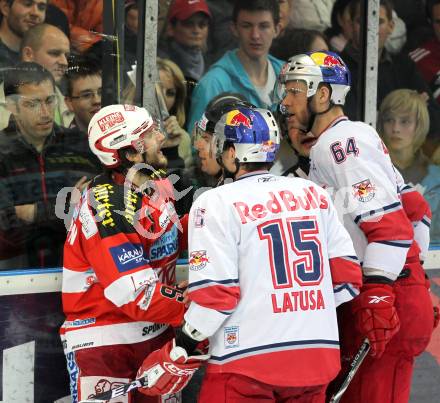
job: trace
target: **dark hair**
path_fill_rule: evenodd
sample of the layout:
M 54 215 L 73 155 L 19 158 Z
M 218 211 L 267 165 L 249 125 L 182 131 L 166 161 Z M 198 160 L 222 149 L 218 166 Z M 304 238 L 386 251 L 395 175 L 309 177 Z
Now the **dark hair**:
M 243 94 L 228 92 L 223 92 L 212 99 L 208 104 L 205 111 L 205 115 L 208 120 L 206 130 L 209 133 L 213 133 L 216 124 L 225 113 L 239 107 L 255 108 L 255 106 L 248 102 L 245 96 L 241 95 Z
M 50 81 L 55 89 L 55 82 L 52 74 L 38 63 L 30 62 L 21 62 L 16 65 L 8 69 L 5 75 L 4 82 L 4 93 L 6 98 L 7 96 L 19 94 L 19 88 L 24 85 L 33 84 L 39 84 L 44 81 Z
M 331 16 L 331 25 L 325 32 L 326 37 L 329 38 L 339 35 L 342 31 L 341 27 L 338 20 L 338 16 L 342 16 L 345 10 L 350 4 L 352 0 L 336 0 L 333 6 Z
M 68 68 L 66 72 L 66 95 L 70 98 L 73 94 L 73 85 L 75 81 L 81 78 L 92 76 L 102 76 L 102 70 L 98 63 L 94 60 L 86 58 L 76 58 L 70 63 Z
M 278 24 L 280 19 L 279 5 L 277 0 L 235 0 L 232 16 L 232 20 L 234 23 L 237 22 L 238 15 L 240 11 L 244 10 L 249 11 L 268 11 L 272 13 L 273 19 L 275 24 Z
M 272 47 L 271 52 L 272 55 L 282 60 L 287 61 L 292 56 L 299 54 L 305 53 L 310 51 L 311 45 L 317 36 L 327 43 L 327 40 L 321 32 L 314 30 L 300 29 L 288 28 L 285 32 L 282 38 L 281 38 L 276 42 L 276 46 Z
M 380 0 L 380 6 L 384 7 L 386 11 L 386 15 L 389 20 L 392 20 L 393 17 L 392 14 L 394 7 L 393 2 L 390 0 Z M 350 13 L 352 20 L 353 20 L 357 10 L 357 7 L 363 5 L 364 0 L 353 0 L 350 4 Z
M 437 5 L 440 5 L 440 0 L 427 0 L 426 5 L 426 13 L 430 21 L 432 22 L 432 19 L 433 7 Z

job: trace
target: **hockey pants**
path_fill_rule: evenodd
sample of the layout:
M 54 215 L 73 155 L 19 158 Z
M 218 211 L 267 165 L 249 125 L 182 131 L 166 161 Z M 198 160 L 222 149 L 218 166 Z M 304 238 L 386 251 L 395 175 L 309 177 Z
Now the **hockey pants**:
M 199 396 L 198 403 L 264 403 L 276 402 L 279 403 L 325 403 L 325 395 L 326 385 L 306 387 L 283 387 L 265 384 L 256 380 L 242 375 L 229 373 L 206 373 Z
M 340 403 L 404 403 L 409 401 L 411 381 L 415 357 L 421 354 L 427 348 L 434 326 L 433 307 L 428 288 L 429 286 L 422 265 L 418 261 L 405 264 L 402 274 L 395 283 L 394 290 L 396 297 L 396 308 L 400 321 L 400 330 L 389 342 L 382 357 L 377 360 L 368 355 L 342 398 Z M 355 333 L 352 325 L 353 321 L 353 315 L 350 310 L 350 304 L 344 304 L 341 308 L 339 317 L 341 333 L 342 374 L 362 341 L 362 336 Z

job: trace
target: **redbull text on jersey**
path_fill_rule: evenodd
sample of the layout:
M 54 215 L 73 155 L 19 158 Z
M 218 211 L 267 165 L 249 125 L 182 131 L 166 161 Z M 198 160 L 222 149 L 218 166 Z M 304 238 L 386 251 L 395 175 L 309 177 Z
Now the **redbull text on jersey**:
M 275 214 L 287 211 L 295 211 L 299 209 L 309 210 L 312 209 L 328 209 L 328 201 L 325 195 L 318 195 L 314 187 L 310 186 L 311 187 L 302 189 L 303 194 L 294 194 L 289 190 L 283 190 L 276 193 L 270 192 L 268 194 L 268 200 L 262 204 L 256 204 L 252 206 L 240 201 L 233 203 L 236 210 L 240 218 L 242 225 L 265 217 L 270 213 Z

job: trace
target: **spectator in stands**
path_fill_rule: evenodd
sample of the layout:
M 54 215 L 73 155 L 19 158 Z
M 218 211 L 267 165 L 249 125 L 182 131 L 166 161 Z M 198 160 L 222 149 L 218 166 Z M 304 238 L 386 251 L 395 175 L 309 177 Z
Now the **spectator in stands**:
M 331 26 L 325 31 L 325 35 L 329 38 L 329 42 L 332 49 L 337 52 L 341 52 L 352 37 L 353 29 L 349 6 L 352 0 L 336 0 L 333 6 L 331 17 Z
M 279 13 L 279 3 L 269 0 L 237 0 L 234 5 L 233 12 L 233 23 L 232 27 L 234 34 L 238 39 L 238 49 L 227 52 L 220 60 L 216 62 L 202 78 L 193 93 L 189 119 L 187 129 L 191 129 L 196 121 L 200 119 L 209 101 L 215 96 L 222 92 L 233 91 L 244 95 L 250 102 L 258 107 L 270 108 L 272 104 L 272 94 L 276 79 L 282 65 L 281 61 L 269 55 L 269 50 L 273 40 L 278 33 Z
M 415 90 L 421 93 L 425 93 L 428 100 L 428 108 L 430 116 L 430 132 L 428 136 L 428 141 L 435 146 L 440 142 L 440 109 L 438 105 L 432 97 L 429 88 L 423 80 L 414 63 L 408 56 L 402 54 L 398 55 L 391 55 L 385 48 L 385 42 L 394 29 L 394 23 L 392 17 L 392 6 L 390 0 L 380 0 L 379 28 L 379 59 L 378 72 L 377 99 L 377 105 L 379 105 L 388 93 L 396 89 L 407 88 Z M 353 85 L 347 96 L 344 110 L 349 117 L 354 120 L 362 118 L 358 115 L 357 109 L 358 89 L 356 85 L 359 81 L 358 70 L 358 63 L 361 63 L 360 56 L 361 44 L 359 43 L 361 26 L 360 17 L 360 7 L 362 0 L 355 0 L 351 3 L 350 10 L 353 21 L 353 38 L 347 45 L 341 55 L 351 71 Z
M 430 0 L 393 0 L 394 9 L 402 20 L 404 21 L 407 31 L 407 40 L 405 48 L 409 50 L 413 50 L 428 40 L 432 33 L 429 25 L 427 8 L 428 10 Z
M 186 117 L 185 113 L 186 93 L 185 79 L 181 70 L 177 65 L 170 60 L 158 58 L 157 65 L 159 74 L 160 84 L 168 112 L 170 115 L 164 122 L 164 128 L 167 134 L 167 138 L 164 143 L 161 150 L 168 160 L 168 168 L 182 168 L 192 166 L 192 156 L 190 135 L 183 129 Z
M 314 30 L 298 29 L 290 29 L 292 28 L 286 30 L 284 36 L 273 43 L 271 50 L 271 54 L 281 60 L 286 61 L 293 55 L 304 53 L 311 51 L 330 50 L 326 40 L 326 39 L 322 33 Z
M 237 47 L 237 39 L 233 34 L 231 29 L 232 21 L 232 12 L 235 0 L 225 0 L 221 2 L 217 0 L 206 0 L 211 14 L 211 19 L 209 28 L 208 45 L 206 56 L 207 68 L 217 61 L 228 51 Z
M 69 20 L 71 37 L 70 38 L 72 47 L 77 53 L 82 53 L 86 51 L 95 44 L 101 40 L 101 34 L 103 31 L 103 0 L 51 0 L 50 2 L 56 6 L 64 12 Z
M 66 76 L 67 80 L 67 93 L 65 100 L 68 109 L 73 113 L 74 117 L 70 125 L 71 128 L 76 127 L 86 136 L 87 136 L 89 122 L 95 113 L 101 109 L 102 77 L 102 73 L 101 68 L 92 61 L 84 60 L 79 60 L 74 65 L 69 67 Z
M 55 216 L 55 204 L 58 192 L 64 187 L 75 186 L 81 190 L 86 181 L 95 175 L 98 169 L 85 153 L 78 151 L 86 147 L 80 144 L 88 141 L 76 131 L 59 127 L 54 122 L 57 99 L 53 75 L 37 63 L 24 62 L 17 64 L 15 70 L 9 70 L 5 77 L 4 87 L 8 108 L 12 114 L 12 119 L 0 138 L 0 237 L 0 266 L 4 268 L 30 267 L 50 267 L 59 266 L 61 262 L 61 254 L 66 232 L 64 222 Z M 60 211 L 64 210 L 65 204 L 61 202 Z
M 53 4 L 47 4 L 45 23 L 56 26 L 58 28 L 70 39 L 70 33 L 69 22 L 65 13 Z
M 291 23 L 290 18 L 292 4 L 293 0 L 278 0 L 279 8 L 280 12 L 279 29 L 279 33 L 278 37 L 282 37 L 283 36 L 285 31 Z
M 43 22 L 45 18 L 47 4 L 47 0 L 37 0 L 33 1 L 21 0 L 0 0 L 0 14 L 1 18 L 0 23 L 0 81 L 3 81 L 3 76 L 4 70 L 14 65 L 19 62 L 19 51 L 22 38 L 25 33 L 32 27 Z
M 427 5 L 429 12 L 430 21 L 435 35 L 429 40 L 413 51 L 409 55 L 416 64 L 418 69 L 425 81 L 430 87 L 436 100 L 440 105 L 440 0 L 430 0 Z
M 290 15 L 292 27 L 296 28 L 317 30 L 321 32 L 330 27 L 331 13 L 335 0 L 293 0 L 293 5 L 291 8 L 291 15 Z
M 128 72 L 131 68 L 131 66 L 135 64 L 137 59 L 137 46 L 138 26 L 139 12 L 137 2 L 134 0 L 130 0 L 125 2 L 125 16 L 124 39 L 124 46 L 125 60 L 124 58 L 125 70 Z
M 33 27 L 26 32 L 21 43 L 20 56 L 22 61 L 38 63 L 51 73 L 56 83 L 56 92 L 57 100 L 55 112 L 55 122 L 60 125 L 68 127 L 73 118 L 73 114 L 70 112 L 65 104 L 64 97 L 59 88 L 59 86 L 68 66 L 68 57 L 70 50 L 70 45 L 68 39 L 63 32 L 54 26 L 44 23 Z M 5 128 L 8 124 L 10 115 L 5 106 L 5 101 L 2 96 L 3 92 L 0 86 L 0 130 Z
M 440 242 L 440 167 L 431 163 L 421 149 L 429 130 L 429 115 L 424 97 L 415 91 L 406 89 L 399 89 L 388 94 L 381 104 L 378 116 L 378 132 L 381 136 L 388 149 L 393 163 L 400 171 L 406 183 L 412 184 L 422 193 L 429 203 L 433 214 L 431 228 L 431 241 Z
M 158 55 L 162 58 L 171 60 L 178 65 L 188 79 L 198 81 L 205 71 L 204 51 L 206 50 L 209 22 L 211 15 L 205 0 L 194 1 L 186 0 L 174 0 L 170 6 L 168 15 L 167 36 L 166 40 L 161 42 L 158 47 Z

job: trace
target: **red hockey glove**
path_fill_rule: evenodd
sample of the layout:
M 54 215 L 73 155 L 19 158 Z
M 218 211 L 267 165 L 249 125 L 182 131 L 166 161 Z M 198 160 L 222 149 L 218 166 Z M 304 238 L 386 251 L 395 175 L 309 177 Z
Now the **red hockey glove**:
M 184 388 L 190 380 L 195 372 L 201 365 L 201 363 L 210 357 L 206 355 L 194 356 L 188 356 L 184 348 L 175 345 L 175 338 L 167 343 L 160 349 L 153 352 L 145 359 L 138 371 L 136 378 L 147 377 L 148 381 L 148 387 L 139 389 L 140 392 L 149 396 L 156 396 L 169 394 L 178 392 Z
M 371 355 L 379 358 L 383 353 L 387 344 L 390 340 L 398 331 L 400 327 L 399 319 L 394 305 L 395 297 L 392 287 L 385 284 L 379 284 L 367 283 L 362 287 L 360 295 L 353 300 L 353 311 L 355 314 L 355 325 L 358 332 L 364 337 L 369 339 L 371 347 Z

